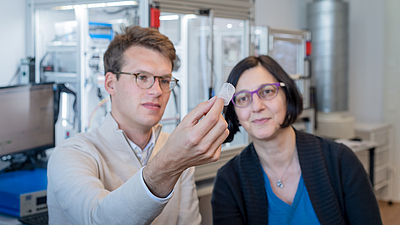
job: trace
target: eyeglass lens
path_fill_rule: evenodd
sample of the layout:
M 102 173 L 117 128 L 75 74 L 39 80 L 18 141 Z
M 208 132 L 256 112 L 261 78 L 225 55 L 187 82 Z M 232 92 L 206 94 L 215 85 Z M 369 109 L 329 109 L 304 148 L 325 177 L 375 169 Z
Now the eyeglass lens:
M 162 90 L 166 91 L 170 91 L 174 88 L 176 84 L 176 80 L 170 76 L 156 77 L 154 75 L 147 73 L 139 73 L 137 76 L 136 80 L 137 84 L 140 88 L 147 89 L 151 87 L 154 83 L 155 82 L 155 78 L 159 78 L 159 83 Z
M 271 100 L 276 97 L 278 92 L 278 88 L 277 85 L 271 84 L 267 84 L 252 92 L 241 92 L 235 95 L 233 99 L 236 106 L 239 107 L 245 107 L 251 104 L 253 96 L 254 93 L 258 93 L 256 94 L 262 99 L 266 101 Z

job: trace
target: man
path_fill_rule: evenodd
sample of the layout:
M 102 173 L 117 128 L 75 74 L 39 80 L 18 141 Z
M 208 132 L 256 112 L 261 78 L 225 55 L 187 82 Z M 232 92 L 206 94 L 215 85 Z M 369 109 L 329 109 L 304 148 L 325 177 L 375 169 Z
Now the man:
M 223 107 L 223 99 L 215 98 L 200 104 L 184 118 L 177 128 L 169 136 L 161 131 L 161 127 L 158 123 L 162 117 L 172 89 L 177 82 L 171 75 L 174 61 L 176 57 L 173 44 L 156 30 L 151 28 L 127 27 L 124 34 L 115 36 L 104 56 L 105 76 L 105 89 L 111 95 L 112 108 L 101 127 L 89 133 L 79 134 L 57 146 L 50 158 L 48 165 L 48 187 L 47 194 L 50 224 L 181 224 L 200 224 L 201 220 L 194 180 L 194 166 L 216 161 L 219 157 L 221 145 L 228 135 L 227 125 L 221 114 Z

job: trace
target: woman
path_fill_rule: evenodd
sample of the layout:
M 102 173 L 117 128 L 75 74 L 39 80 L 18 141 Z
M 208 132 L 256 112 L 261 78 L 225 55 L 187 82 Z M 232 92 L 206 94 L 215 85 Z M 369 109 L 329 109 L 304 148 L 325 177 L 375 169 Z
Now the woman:
M 338 224 L 382 224 L 378 205 L 366 172 L 354 153 L 344 145 L 296 130 L 291 126 L 303 110 L 302 99 L 294 82 L 274 60 L 268 56 L 250 56 L 237 64 L 230 73 L 227 81 L 235 86 L 236 92 L 225 111 L 225 115 L 230 133 L 226 141 L 230 142 L 241 125 L 250 136 L 252 141 L 242 152 L 227 163 L 218 171 L 215 182 L 212 199 L 212 205 L 214 225 L 223 224 L 297 224 L 325 224 L 329 225 Z

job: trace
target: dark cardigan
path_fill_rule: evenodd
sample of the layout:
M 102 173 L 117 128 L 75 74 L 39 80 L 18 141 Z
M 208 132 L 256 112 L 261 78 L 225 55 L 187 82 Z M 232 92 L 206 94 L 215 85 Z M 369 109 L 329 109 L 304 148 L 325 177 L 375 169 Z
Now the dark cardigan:
M 350 224 L 355 225 L 382 224 L 378 205 L 368 176 L 362 165 L 354 153 L 347 146 L 306 133 L 296 131 L 296 144 L 303 178 L 314 209 L 319 220 L 322 225 Z M 255 225 L 268 224 L 268 203 L 264 183 L 263 175 L 258 156 L 251 142 L 242 152 L 227 163 L 218 171 L 215 181 L 212 199 L 212 205 L 214 225 L 225 224 L 233 225 L 238 224 L 250 224 Z

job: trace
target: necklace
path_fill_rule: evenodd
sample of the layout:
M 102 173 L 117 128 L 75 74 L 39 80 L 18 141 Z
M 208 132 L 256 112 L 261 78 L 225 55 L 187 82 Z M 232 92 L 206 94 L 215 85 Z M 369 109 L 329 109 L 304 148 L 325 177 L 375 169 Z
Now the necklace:
M 283 182 L 282 181 L 282 180 L 288 169 L 294 157 L 294 155 L 295 151 L 293 151 L 291 158 L 288 165 L 285 170 L 281 177 L 277 182 L 276 184 L 277 186 L 278 187 L 282 189 L 284 186 Z

